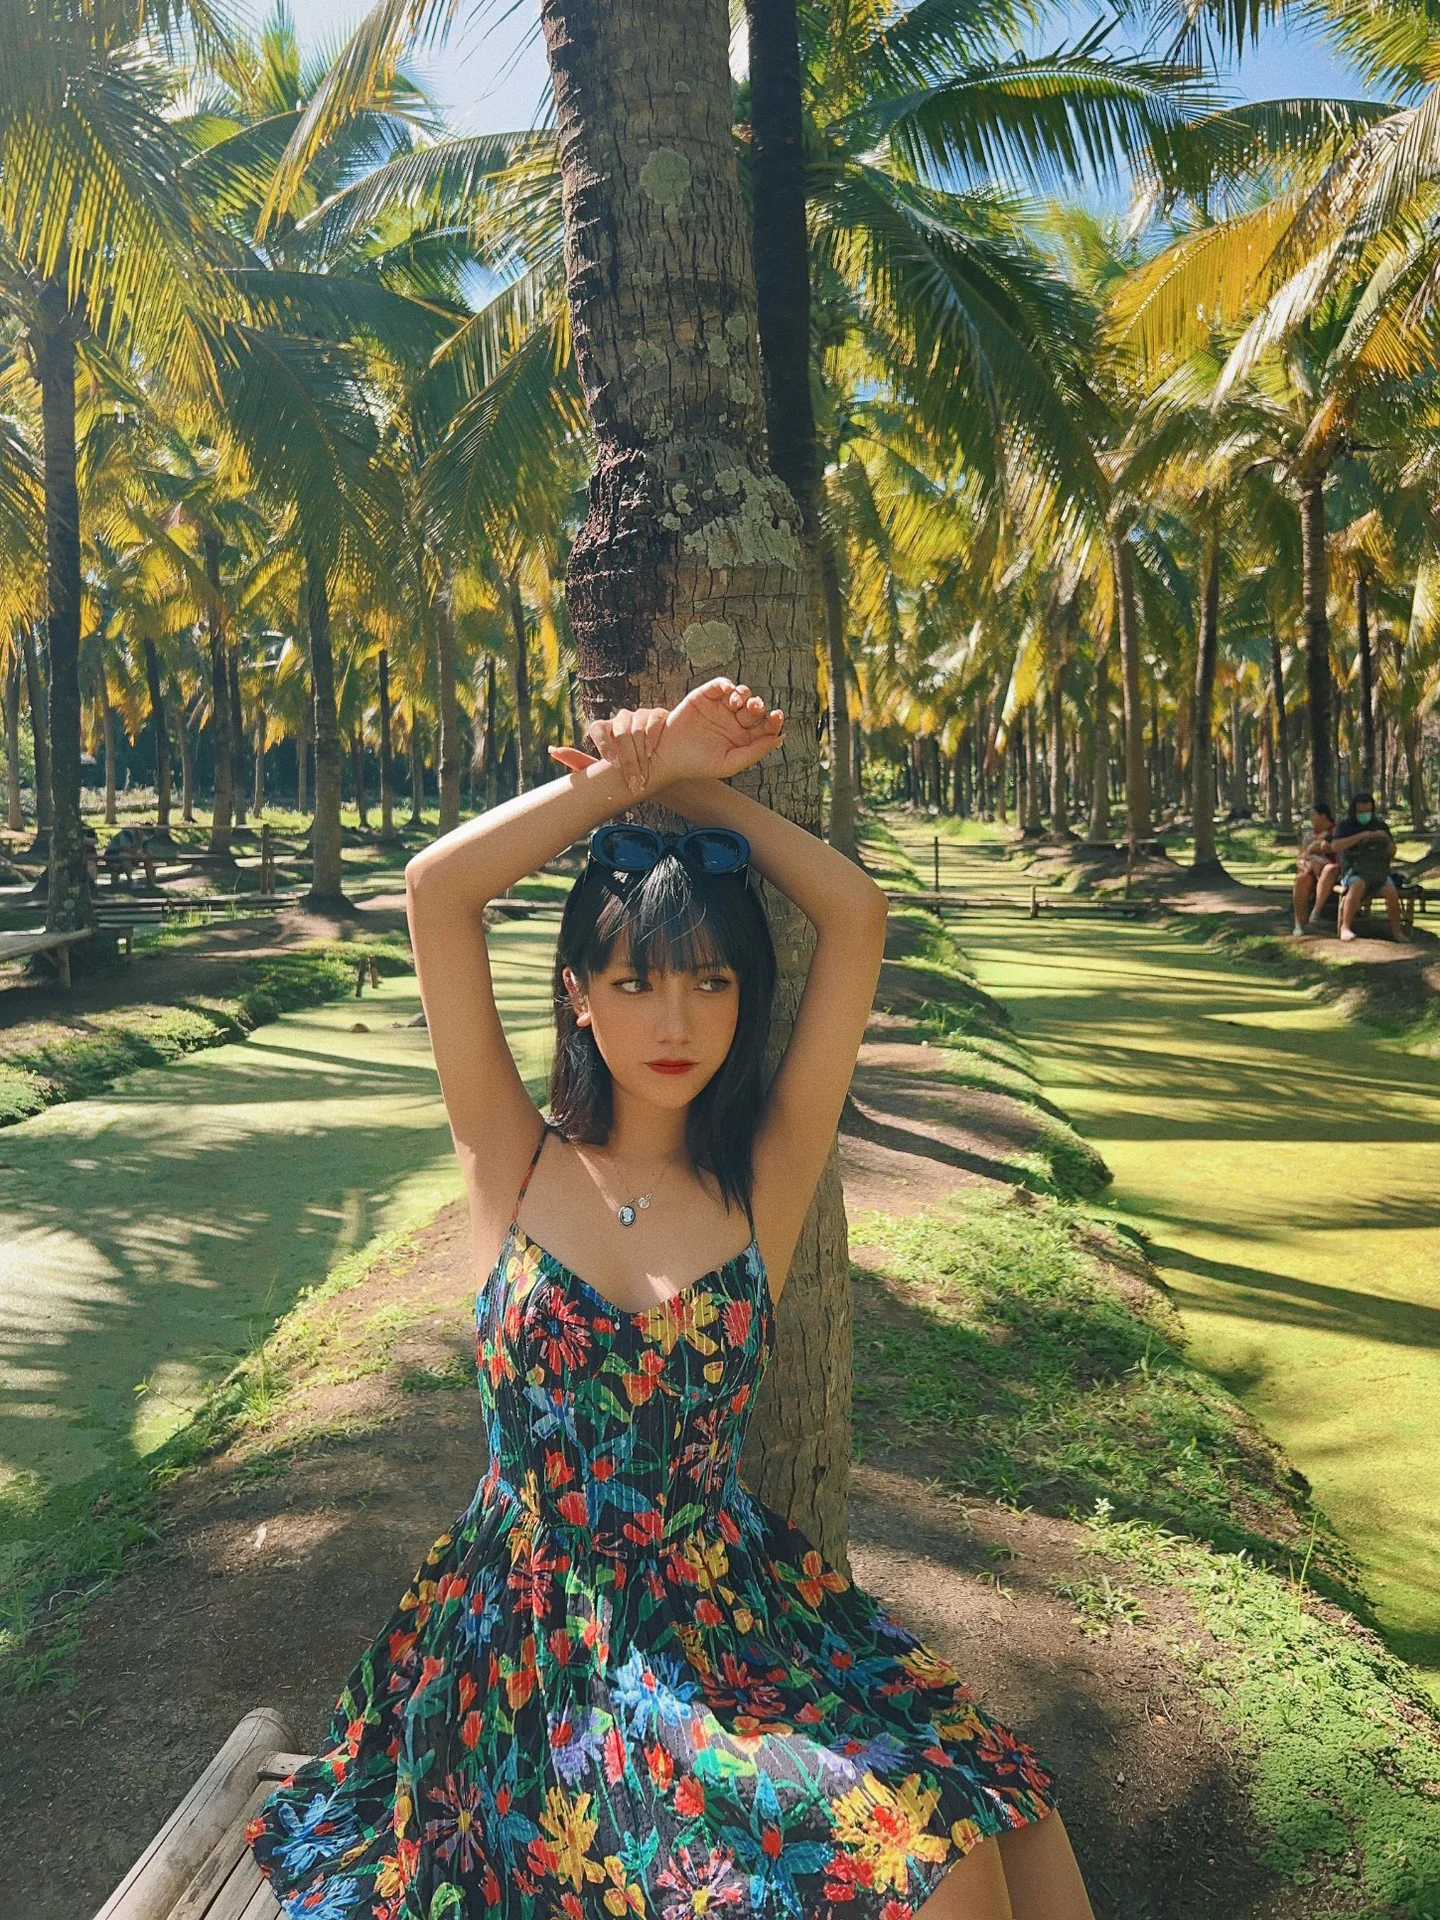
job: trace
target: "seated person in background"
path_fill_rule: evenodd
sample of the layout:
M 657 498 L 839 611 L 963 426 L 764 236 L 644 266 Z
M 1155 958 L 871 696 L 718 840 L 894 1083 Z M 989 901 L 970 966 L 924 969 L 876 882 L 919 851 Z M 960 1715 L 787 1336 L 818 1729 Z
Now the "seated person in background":
M 1311 807 L 1311 831 L 1301 848 L 1293 891 L 1294 935 L 1305 934 L 1307 924 L 1315 925 L 1340 875 L 1340 865 L 1330 843 L 1335 829 L 1335 816 L 1325 800 L 1317 798 Z
M 1353 794 L 1348 814 L 1335 828 L 1331 843 L 1342 864 L 1341 883 L 1344 890 L 1340 914 L 1340 939 L 1354 940 L 1354 922 L 1365 900 L 1378 892 L 1383 892 L 1392 940 L 1402 939 L 1401 909 L 1398 891 L 1389 874 L 1396 847 L 1386 823 L 1375 811 L 1374 795 L 1364 789 Z
M 153 848 L 148 837 L 150 829 L 143 826 L 127 826 L 121 828 L 111 837 L 104 855 L 105 864 L 117 881 L 122 872 L 128 881 L 132 880 L 136 866 L 143 863 L 147 884 L 153 889 L 158 885 Z

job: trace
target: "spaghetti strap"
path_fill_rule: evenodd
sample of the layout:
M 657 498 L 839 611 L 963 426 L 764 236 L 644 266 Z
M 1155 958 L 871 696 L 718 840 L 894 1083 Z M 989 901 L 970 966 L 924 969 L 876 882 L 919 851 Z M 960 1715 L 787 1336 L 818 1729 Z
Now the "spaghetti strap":
M 540 1137 L 516 1196 L 512 1210 L 511 1230 L 518 1226 L 518 1214 L 547 1138 L 551 1130 L 550 1122 L 542 1117 L 542 1129 Z

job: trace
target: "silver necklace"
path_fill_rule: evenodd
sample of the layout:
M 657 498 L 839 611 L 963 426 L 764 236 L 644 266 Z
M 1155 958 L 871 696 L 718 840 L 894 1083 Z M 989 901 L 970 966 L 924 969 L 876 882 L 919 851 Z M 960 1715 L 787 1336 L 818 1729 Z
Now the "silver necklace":
M 652 1206 L 656 1194 L 664 1184 L 673 1168 L 673 1161 L 665 1168 L 658 1181 L 648 1190 L 632 1192 L 630 1198 L 617 1204 L 606 1196 L 607 1205 L 613 1206 L 618 1222 L 622 1227 L 629 1228 L 635 1225 L 640 1212 L 647 1210 Z M 623 1185 L 631 1185 L 624 1178 L 623 1169 L 619 1169 L 617 1160 L 617 1169 L 621 1172 Z

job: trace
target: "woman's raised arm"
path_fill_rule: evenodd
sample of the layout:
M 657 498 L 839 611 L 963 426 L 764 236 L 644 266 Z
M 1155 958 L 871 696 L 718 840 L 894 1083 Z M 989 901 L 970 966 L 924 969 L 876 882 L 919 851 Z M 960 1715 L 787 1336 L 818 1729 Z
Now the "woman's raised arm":
M 854 862 L 802 828 L 718 780 L 676 782 L 664 792 L 664 803 L 699 824 L 731 826 L 748 837 L 754 866 L 796 905 L 816 929 L 816 940 L 793 1028 L 767 1097 L 755 1144 L 755 1210 L 772 1285 L 779 1286 L 788 1268 L 836 1130 L 870 1014 L 885 944 L 888 903 L 884 892 Z
M 506 1038 L 496 1005 L 484 917 L 487 904 L 631 802 L 632 790 L 622 770 L 602 762 L 585 771 L 546 783 L 443 835 L 413 857 L 406 866 L 407 917 L 422 1000 L 456 1153 L 464 1172 L 477 1259 L 483 1267 L 504 1237 L 513 1200 L 539 1135 L 537 1107 L 527 1091 Z

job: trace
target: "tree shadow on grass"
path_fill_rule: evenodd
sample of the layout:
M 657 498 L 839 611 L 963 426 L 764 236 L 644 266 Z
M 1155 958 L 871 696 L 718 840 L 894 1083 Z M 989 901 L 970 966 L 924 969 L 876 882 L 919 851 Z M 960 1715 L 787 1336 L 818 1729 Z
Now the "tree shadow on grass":
M 1350 1334 L 1420 1352 L 1434 1352 L 1440 1345 L 1440 1308 L 1346 1286 L 1333 1286 L 1252 1265 L 1207 1258 L 1177 1246 L 1152 1240 L 1148 1248 L 1156 1265 L 1204 1278 L 1218 1284 L 1221 1295 L 1195 1295 L 1186 1300 L 1186 1310 L 1202 1314 L 1233 1314 L 1247 1321 L 1257 1319 L 1257 1303 L 1263 1303 L 1263 1320 L 1335 1334 Z

